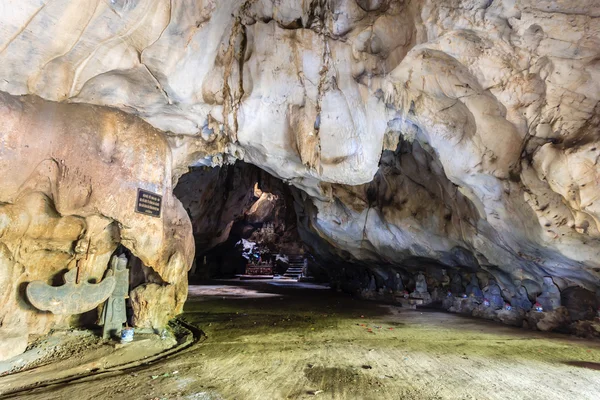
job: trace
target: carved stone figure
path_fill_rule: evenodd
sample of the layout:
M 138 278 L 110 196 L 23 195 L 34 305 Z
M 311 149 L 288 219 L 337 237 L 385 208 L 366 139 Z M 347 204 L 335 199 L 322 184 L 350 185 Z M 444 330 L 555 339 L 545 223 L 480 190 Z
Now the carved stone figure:
M 416 287 L 415 292 L 420 293 L 427 293 L 427 285 L 425 277 L 422 273 L 417 274 L 416 283 Z
M 464 287 L 462 283 L 462 277 L 458 274 L 454 274 L 451 281 L 450 285 L 451 291 L 454 296 L 460 296 L 464 291 Z
M 107 340 L 110 336 L 117 337 L 120 335 L 123 325 L 127 321 L 126 312 L 126 298 L 128 297 L 129 281 L 129 272 L 127 268 L 127 259 L 124 254 L 118 257 L 113 256 L 111 260 L 111 265 L 108 274 L 113 276 L 116 282 L 114 290 L 112 294 L 106 302 L 102 313 L 103 333 L 103 338 Z
M 554 283 L 551 277 L 544 277 L 543 280 L 542 294 L 537 297 L 537 302 L 543 307 L 544 311 L 552 311 L 561 306 L 561 296 L 559 288 Z
M 372 275 L 369 282 L 368 289 L 371 292 L 375 292 L 377 291 L 377 287 L 375 277 Z
M 448 276 L 446 271 L 444 268 L 442 271 L 442 278 L 441 282 L 442 288 L 446 288 L 449 287 L 451 281 L 449 276 Z
M 471 277 L 471 281 L 470 282 L 467 286 L 466 288 L 466 292 L 467 296 L 472 297 L 480 298 L 483 297 L 483 293 L 481 289 L 480 290 L 479 282 L 477 276 L 473 274 Z
M 484 291 L 483 295 L 487 298 L 490 303 L 490 307 L 494 309 L 500 309 L 504 306 L 504 301 L 502 295 L 501 288 L 499 287 L 494 279 L 490 279 L 489 283 Z
M 28 284 L 26 290 L 27 298 L 33 306 L 40 310 L 49 311 L 54 314 L 67 315 L 80 314 L 92 310 L 108 298 L 115 288 L 115 277 L 108 276 L 99 283 L 94 284 L 84 281 L 76 284 L 77 268 L 71 268 L 64 276 L 65 284 L 61 286 L 55 287 L 49 285 L 41 281 L 34 281 Z
M 398 273 L 396 273 L 395 276 L 395 284 L 394 291 L 396 292 L 400 292 L 404 291 L 404 287 L 403 284 L 402 279 Z
M 512 306 L 526 311 L 530 311 L 533 305 L 529 299 L 527 291 L 524 286 L 520 286 L 517 293 L 512 297 L 511 302 Z
M 425 276 L 421 273 L 419 273 L 416 278 L 416 284 L 415 291 L 410 294 L 409 298 L 409 302 L 414 305 L 425 305 L 431 303 L 432 299 L 431 295 L 428 291 L 427 284 Z

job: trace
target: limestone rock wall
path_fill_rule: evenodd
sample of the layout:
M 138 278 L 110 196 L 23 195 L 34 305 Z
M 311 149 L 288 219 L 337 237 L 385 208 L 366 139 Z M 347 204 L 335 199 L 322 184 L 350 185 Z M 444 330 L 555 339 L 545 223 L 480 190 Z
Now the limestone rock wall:
M 173 286 L 173 314 L 181 309 L 187 295 L 187 271 L 195 254 L 190 222 L 182 206 L 172 193 L 173 181 L 171 149 L 164 134 L 137 118 L 119 111 L 97 106 L 54 103 L 32 96 L 17 97 L 0 93 L 0 128 L 2 144 L 0 148 L 0 242 L 2 270 L 1 329 L 2 338 L 17 336 L 26 340 L 27 335 L 44 333 L 51 327 L 69 320 L 35 310 L 26 301 L 23 290 L 28 281 L 39 280 L 61 284 L 62 271 L 72 268 L 79 257 L 80 277 L 85 280 L 99 280 L 103 277 L 111 255 L 120 243 L 158 274 L 165 285 Z M 163 196 L 161 219 L 134 212 L 138 187 Z M 17 352 L 24 349 L 22 345 L 11 349 Z

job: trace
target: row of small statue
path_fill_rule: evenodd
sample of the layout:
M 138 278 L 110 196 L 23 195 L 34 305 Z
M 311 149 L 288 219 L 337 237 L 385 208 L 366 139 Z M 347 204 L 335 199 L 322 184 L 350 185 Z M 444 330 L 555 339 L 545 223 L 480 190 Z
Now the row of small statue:
M 541 294 L 536 297 L 536 303 L 534 304 L 530 301 L 527 290 L 523 285 L 519 287 L 516 294 L 512 297 L 510 303 L 504 301 L 501 289 L 494 279 L 491 279 L 487 287 L 483 290 L 480 289 L 478 278 L 473 274 L 470 283 L 466 286 L 466 291 L 463 296 L 468 297 L 472 297 L 484 300 L 484 305 L 490 306 L 496 309 L 504 308 L 509 310 L 513 307 L 529 311 L 533 308 L 537 311 L 552 311 L 561 306 L 561 297 L 560 290 L 550 277 L 544 277 Z
M 527 290 L 523 285 L 519 287 L 516 294 L 512 297 L 510 303 L 505 302 L 503 297 L 501 288 L 494 279 L 490 279 L 488 285 L 482 290 L 480 287 L 478 278 L 475 274 L 471 275 L 470 283 L 466 287 L 466 291 L 463 285 L 461 275 L 455 274 L 451 280 L 447 275 L 444 275 L 448 280 L 441 285 L 449 287 L 448 296 L 453 296 L 479 299 L 486 305 L 498 309 L 503 308 L 510 309 L 514 307 L 528 311 L 534 308 L 538 311 L 552 311 L 561 306 L 561 299 L 560 290 L 550 277 L 544 277 L 541 295 L 537 296 L 535 305 L 530 301 Z M 418 273 L 415 280 L 415 290 L 409 294 L 405 290 L 400 276 L 397 272 L 392 279 L 393 291 L 398 292 L 404 292 L 408 296 L 416 298 L 420 298 L 424 295 L 429 294 L 426 279 L 422 273 Z M 368 286 L 362 290 L 374 292 L 378 291 L 374 275 L 370 275 Z

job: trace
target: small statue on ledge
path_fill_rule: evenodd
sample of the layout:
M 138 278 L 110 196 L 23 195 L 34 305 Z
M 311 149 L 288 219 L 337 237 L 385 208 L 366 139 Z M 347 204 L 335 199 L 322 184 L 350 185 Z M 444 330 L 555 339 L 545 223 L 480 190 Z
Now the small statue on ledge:
M 556 309 L 561 306 L 561 296 L 560 291 L 556 284 L 553 282 L 552 277 L 547 276 L 543 278 L 543 283 L 542 294 L 537 297 L 537 302 L 542 306 L 545 311 L 552 311 Z
M 476 275 L 474 273 L 471 277 L 470 283 L 467 285 L 466 290 L 466 294 L 470 297 L 481 298 L 483 297 L 483 293 L 479 285 L 479 281 Z
M 417 276 L 416 281 L 416 285 L 415 292 L 421 294 L 428 293 L 428 289 L 425 277 L 421 272 Z
M 529 299 L 527 291 L 524 286 L 519 286 L 517 293 L 513 296 L 511 300 L 511 304 L 517 308 L 526 311 L 530 311 L 533 305 Z
M 460 296 L 464 291 L 464 287 L 462 283 L 462 278 L 460 274 L 456 273 L 452 277 L 450 285 L 451 291 L 455 296 Z
M 412 292 L 409 297 L 413 302 L 415 304 L 423 305 L 430 304 L 432 300 L 431 301 L 431 296 L 428 290 L 426 279 L 422 273 L 418 273 L 416 278 L 416 282 L 415 291 Z
M 501 289 L 497 283 L 495 279 L 490 279 L 489 284 L 483 292 L 484 296 L 489 300 L 490 306 L 496 309 L 501 309 L 504 305 L 505 302 L 503 298 Z
M 404 286 L 402 280 L 402 279 L 398 273 L 395 274 L 394 285 L 394 291 L 398 293 L 400 293 L 404 291 Z

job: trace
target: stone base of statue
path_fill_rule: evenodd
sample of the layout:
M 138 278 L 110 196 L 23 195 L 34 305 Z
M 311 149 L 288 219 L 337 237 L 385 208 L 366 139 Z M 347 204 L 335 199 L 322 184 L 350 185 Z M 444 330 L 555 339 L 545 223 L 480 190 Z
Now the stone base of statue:
M 452 312 L 467 315 L 472 315 L 473 311 L 477 307 L 481 304 L 480 300 L 474 297 L 469 297 L 465 298 L 459 297 L 450 297 L 452 303 L 448 310 L 450 312 Z
M 416 308 L 416 307 L 409 304 L 409 300 L 408 297 L 400 296 L 396 296 L 395 299 L 395 303 L 400 305 L 403 308 Z
M 493 320 L 497 319 L 497 314 L 498 310 L 493 307 L 493 306 L 482 303 L 473 309 L 473 311 L 471 315 L 475 317 L 480 318 L 491 320 Z
M 414 305 L 427 305 L 431 303 L 432 303 L 432 299 L 431 295 L 427 292 L 419 292 L 415 291 L 410 294 L 409 299 L 409 304 Z
M 516 308 L 512 308 L 509 310 L 505 309 L 497 310 L 496 315 L 498 320 L 505 324 L 518 327 L 522 327 L 524 319 L 525 319 L 526 313 L 523 309 Z
M 436 287 L 431 290 L 431 297 L 433 302 L 442 302 L 447 296 L 447 291 L 442 288 L 438 287 Z
M 360 298 L 367 300 L 373 300 L 377 299 L 378 295 L 378 294 L 376 291 L 370 290 L 367 288 L 360 290 Z

